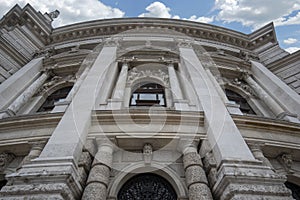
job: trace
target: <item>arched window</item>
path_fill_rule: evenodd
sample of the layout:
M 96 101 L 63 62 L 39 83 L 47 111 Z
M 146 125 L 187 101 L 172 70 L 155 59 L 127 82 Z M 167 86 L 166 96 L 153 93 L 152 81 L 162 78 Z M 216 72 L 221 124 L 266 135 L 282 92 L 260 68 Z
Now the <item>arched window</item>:
M 155 105 L 166 106 L 166 101 L 165 96 L 164 87 L 158 84 L 154 83 L 148 83 L 142 85 L 133 92 L 131 98 L 130 102 L 130 106 L 151 106 Z
M 140 174 L 133 177 L 123 185 L 118 194 L 118 200 L 119 200 L 141 199 L 146 200 L 177 200 L 177 195 L 175 191 L 169 182 L 163 178 L 155 174 L 147 173 L 143 174 Z
M 236 104 L 240 105 L 240 109 L 243 114 L 251 114 L 255 115 L 256 114 L 250 106 L 247 101 L 247 100 L 237 93 L 231 90 L 225 89 L 226 97 L 227 95 L 228 100 Z
M 72 88 L 72 86 L 68 86 L 60 89 L 54 92 L 50 95 L 48 96 L 46 100 L 43 104 L 38 110 L 37 112 L 48 112 L 52 111 L 55 106 L 55 103 L 58 102 L 59 102 L 65 99 Z

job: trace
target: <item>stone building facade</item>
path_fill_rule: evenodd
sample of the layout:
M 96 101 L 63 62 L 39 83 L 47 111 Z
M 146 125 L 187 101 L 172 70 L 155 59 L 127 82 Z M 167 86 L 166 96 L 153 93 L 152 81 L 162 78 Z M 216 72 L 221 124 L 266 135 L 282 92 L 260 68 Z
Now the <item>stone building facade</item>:
M 16 5 L 0 20 L 0 109 L 0 199 L 106 199 L 110 200 L 149 199 L 177 200 L 278 199 L 299 199 L 300 173 L 300 105 L 299 86 L 300 52 L 289 54 L 279 47 L 273 25 L 269 24 L 248 35 L 212 25 L 172 19 L 132 18 L 99 20 L 52 28 L 51 23 L 59 12 L 41 14 L 28 5 L 23 8 Z

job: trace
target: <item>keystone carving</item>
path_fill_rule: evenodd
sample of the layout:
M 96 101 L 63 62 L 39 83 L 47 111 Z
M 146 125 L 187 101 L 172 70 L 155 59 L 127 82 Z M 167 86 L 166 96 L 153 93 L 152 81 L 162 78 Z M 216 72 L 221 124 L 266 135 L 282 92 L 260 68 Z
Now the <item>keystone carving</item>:
M 152 145 L 148 143 L 144 145 L 143 149 L 144 161 L 146 164 L 150 164 L 152 159 L 152 154 L 153 152 Z

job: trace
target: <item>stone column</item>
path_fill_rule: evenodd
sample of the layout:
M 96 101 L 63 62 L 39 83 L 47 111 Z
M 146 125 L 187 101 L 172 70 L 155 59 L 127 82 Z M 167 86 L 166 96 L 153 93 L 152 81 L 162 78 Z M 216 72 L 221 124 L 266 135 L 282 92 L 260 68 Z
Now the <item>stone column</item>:
M 178 78 L 176 74 L 175 67 L 174 69 L 174 64 L 170 63 L 169 65 L 168 63 L 168 71 L 170 84 L 172 96 L 173 96 L 173 100 L 174 106 L 176 110 L 189 110 L 188 101 L 186 100 L 184 100 L 183 94 L 180 86 Z
M 103 94 L 102 91 L 103 87 L 102 87 L 107 77 L 108 70 L 115 60 L 117 46 L 104 46 L 79 88 L 70 105 L 54 131 L 48 142 L 40 155 L 39 159 L 59 158 L 63 159 L 66 158 L 70 158 L 77 162 L 81 154 L 82 147 L 85 141 L 90 123 L 92 110 L 97 103 L 96 99 Z M 88 88 L 90 92 L 86 92 Z
M 276 101 L 265 92 L 263 88 L 262 88 L 257 84 L 255 80 L 253 80 L 249 74 L 244 74 L 243 78 L 250 86 L 256 93 L 261 100 L 265 102 L 266 106 L 267 104 L 271 110 L 275 115 L 277 117 L 282 113 L 284 113 L 284 111 Z
M 221 164 L 222 160 L 234 160 L 232 159 L 254 161 L 255 159 L 252 154 L 249 148 L 245 142 L 239 130 L 236 126 L 225 105 L 217 91 L 214 85 L 203 66 L 198 57 L 192 48 L 184 46 L 180 46 L 179 49 L 182 62 L 182 66 L 186 69 L 189 75 L 189 79 L 192 83 L 196 94 L 203 109 L 205 118 L 205 125 L 207 132 L 207 136 L 209 143 L 212 148 L 217 164 L 217 165 Z
M 7 113 L 1 116 L 0 116 L 1 118 L 5 118 L 11 116 L 16 115 L 17 113 L 30 99 L 44 83 L 47 79 L 49 76 L 49 72 L 45 72 L 37 79 L 16 99 L 13 102 L 7 109 Z
M 110 174 L 113 156 L 113 148 L 112 144 L 108 141 L 104 140 L 97 140 L 98 150 L 96 154 L 90 171 L 85 190 L 84 191 L 82 198 L 82 200 L 105 200 L 107 197 L 107 189 L 109 181 Z
M 114 110 L 115 109 L 121 109 L 122 105 L 122 103 L 124 100 L 124 95 L 126 84 L 127 77 L 128 71 L 128 65 L 125 61 L 122 65 L 121 71 L 118 77 L 118 79 L 115 88 L 113 92 L 112 98 L 110 101 L 110 105 L 107 107 Z
M 182 149 L 183 157 L 183 161 L 185 173 L 186 182 L 189 193 L 189 200 L 213 200 L 212 194 L 210 188 L 208 187 L 208 183 L 205 171 L 204 171 L 202 162 L 200 156 L 197 151 L 197 147 L 195 143 L 192 143 L 188 144 L 182 144 L 181 151 Z
M 251 150 L 253 154 L 256 159 L 262 161 L 263 165 L 268 166 L 273 170 L 274 170 L 274 169 L 272 165 L 269 160 L 265 157 L 261 148 L 261 144 L 251 143 L 250 145 L 249 143 L 250 150 Z
M 37 200 L 46 197 L 50 199 L 79 199 L 83 191 L 82 185 L 80 183 L 80 175 L 78 171 L 78 161 L 82 153 L 82 148 L 85 143 L 91 123 L 92 112 L 98 104 L 97 100 L 102 94 L 107 92 L 104 88 L 107 78 L 111 81 L 111 77 L 108 77 L 108 73 L 111 66 L 115 64 L 117 45 L 116 43 L 111 42 L 106 44 L 102 47 L 103 43 L 99 45 L 99 51 L 95 51 L 96 55 L 93 61 L 91 68 L 78 89 L 66 111 L 59 122 L 41 153 L 39 157 L 31 161 L 30 165 L 23 166 L 17 173 L 13 173 L 8 179 L 10 186 L 7 186 L 5 190 L 1 189 L 1 195 L 5 195 L 5 197 L 11 197 L 18 198 L 22 193 L 22 198 L 26 198 L 34 196 Z M 24 181 L 31 187 L 23 187 Z M 28 179 L 32 180 L 28 183 Z M 32 190 L 33 186 L 36 189 Z
M 39 57 L 41 58 L 37 58 L 33 59 L 15 73 L 2 83 L 0 85 L 0 110 L 4 109 L 12 103 L 15 98 L 23 91 L 28 87 L 28 85 L 32 83 L 36 78 L 40 76 L 40 72 L 42 68 L 43 64 L 43 58 L 45 57 Z
M 199 110 L 203 110 L 202 109 L 199 105 L 197 96 L 189 75 L 187 71 L 184 67 L 184 64 L 182 60 L 179 64 L 178 62 L 179 67 L 178 68 L 178 79 L 183 83 L 182 86 L 183 89 L 182 92 L 185 96 L 188 101 L 189 101 L 189 105 L 191 109 L 199 111 Z
M 50 112 L 53 113 L 59 112 L 63 112 L 65 111 L 72 100 L 74 96 L 78 90 L 83 81 L 87 75 L 90 69 L 90 65 L 88 68 L 87 66 L 81 74 L 79 78 L 77 78 L 77 79 L 71 90 L 65 100 L 54 107 L 54 109 Z
M 232 103 L 229 101 L 225 93 L 220 86 L 218 82 L 209 69 L 205 69 L 207 74 L 212 82 L 213 82 L 216 89 L 218 93 L 222 99 L 226 106 L 230 114 L 234 114 L 243 115 L 239 107 L 240 107 L 239 105 Z
M 258 62 L 254 61 L 251 61 L 252 67 L 251 65 L 251 70 L 256 80 L 259 80 L 259 83 L 265 87 L 266 89 L 274 99 L 276 99 L 283 108 L 291 113 L 296 114 L 300 117 L 300 106 L 299 95 L 285 83 L 281 80 L 273 73 L 266 67 L 262 64 Z

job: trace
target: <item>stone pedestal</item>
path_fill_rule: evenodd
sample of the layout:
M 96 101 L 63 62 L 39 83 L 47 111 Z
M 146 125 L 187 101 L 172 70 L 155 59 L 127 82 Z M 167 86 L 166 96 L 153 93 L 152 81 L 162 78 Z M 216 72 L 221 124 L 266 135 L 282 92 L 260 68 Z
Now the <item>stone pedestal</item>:
M 292 198 L 290 190 L 285 187 L 284 182 L 286 181 L 286 177 L 275 173 L 268 166 L 264 166 L 261 162 L 252 162 L 230 161 L 227 160 L 222 162 L 218 169 L 216 183 L 214 184 L 213 191 L 214 197 L 221 200 L 238 199 L 263 199 L 290 200 L 294 198 Z
M 15 199 L 59 199 L 63 200 L 80 199 L 82 188 L 78 180 L 80 179 L 78 172 L 77 165 L 70 160 L 65 159 L 63 160 L 53 160 L 52 163 L 40 161 L 42 160 L 36 161 L 32 160 L 30 164 L 24 164 L 20 170 L 5 177 L 8 181 L 6 185 L 1 189 L 0 196 L 4 199 L 12 200 Z

